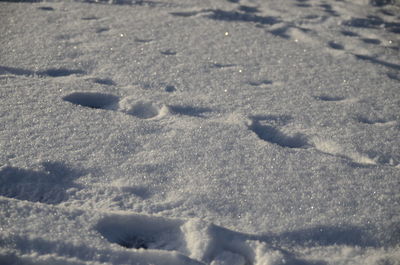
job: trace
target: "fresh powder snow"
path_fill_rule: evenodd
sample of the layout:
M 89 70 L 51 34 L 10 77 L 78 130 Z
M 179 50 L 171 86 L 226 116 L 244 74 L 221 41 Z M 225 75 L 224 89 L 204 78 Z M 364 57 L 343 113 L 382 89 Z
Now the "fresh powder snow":
M 0 265 L 98 265 L 102 264 L 241 265 L 400 265 L 400 2 L 396 0 L 44 0 L 7 0 L 0 3 Z

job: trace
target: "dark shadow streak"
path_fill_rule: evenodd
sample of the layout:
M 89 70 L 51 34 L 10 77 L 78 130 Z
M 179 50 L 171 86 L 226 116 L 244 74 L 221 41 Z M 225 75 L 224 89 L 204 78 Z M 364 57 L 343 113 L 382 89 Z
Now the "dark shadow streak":
M 8 73 L 20 76 L 31 76 L 35 75 L 42 76 L 59 77 L 72 75 L 75 74 L 85 74 L 86 72 L 82 70 L 76 69 L 57 68 L 53 68 L 43 71 L 41 71 L 37 72 L 25 69 L 12 67 L 2 66 L 0 66 L 0 74 Z
M 369 61 L 373 63 L 381 65 L 387 67 L 397 70 L 400 70 L 400 65 L 398 64 L 391 63 L 380 60 L 369 56 L 363 55 L 354 54 L 354 55 L 357 59 Z
M 268 125 L 272 122 L 265 122 L 269 120 L 260 117 L 253 117 L 250 126 L 249 124 L 249 129 L 255 133 L 260 139 L 271 143 L 276 144 L 282 147 L 297 148 L 307 148 L 309 145 L 306 136 L 302 134 L 298 133 L 291 135 L 287 135 L 282 132 L 278 129 L 271 125 Z M 280 121 L 278 119 L 277 123 Z
M 344 22 L 343 25 L 360 28 L 373 28 L 378 29 L 383 27 L 384 28 L 393 33 L 400 33 L 400 23 L 392 22 L 387 22 L 382 19 L 382 18 L 375 16 L 369 16 L 366 18 L 353 18 Z
M 200 11 L 178 12 L 171 12 L 170 14 L 174 16 L 187 17 L 194 16 L 198 14 L 205 13 L 212 13 L 206 16 L 206 17 L 210 19 L 222 21 L 235 22 L 252 22 L 261 24 L 266 25 L 273 25 L 282 22 L 278 18 L 271 16 L 267 16 L 267 17 L 255 15 L 247 11 L 243 12 L 233 11 L 226 11 L 218 9 L 205 9 Z
M 216 20 L 232 22 L 252 22 L 267 25 L 273 25 L 280 22 L 280 20 L 275 17 L 271 16 L 265 16 L 267 17 L 244 13 L 243 13 L 235 11 L 227 11 L 216 9 L 218 10 L 212 10 L 212 14 L 207 16 L 208 18 Z
M 1 2 L 10 2 L 25 3 L 36 3 L 44 1 L 42 0 L 1 0 Z
M 213 111 L 209 108 L 198 107 L 186 106 L 173 105 L 169 107 L 171 111 L 172 112 L 181 115 L 191 116 L 198 117 L 204 117 L 204 114 Z
M 108 0 L 83 0 L 81 1 L 86 3 L 93 4 L 104 4 L 123 5 L 131 5 L 131 6 L 135 5 L 144 6 L 148 6 L 153 7 L 161 5 L 165 5 L 165 3 L 161 2 L 154 1 L 140 0 L 112 0 L 111 2 Z
M 33 71 L 28 70 L 20 68 L 8 67 L 4 66 L 0 66 L 0 74 L 10 73 L 10 74 L 22 76 L 30 76 L 35 74 L 35 72 Z

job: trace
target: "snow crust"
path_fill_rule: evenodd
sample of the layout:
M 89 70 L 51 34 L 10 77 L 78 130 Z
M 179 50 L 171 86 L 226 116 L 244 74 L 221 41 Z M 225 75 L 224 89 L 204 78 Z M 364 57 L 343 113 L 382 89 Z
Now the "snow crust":
M 133 264 L 290 265 L 342 264 L 400 265 L 400 5 L 399 1 L 359 0 L 264 0 L 65 0 L 7 0 L 0 3 L 0 264 L 65 265 Z

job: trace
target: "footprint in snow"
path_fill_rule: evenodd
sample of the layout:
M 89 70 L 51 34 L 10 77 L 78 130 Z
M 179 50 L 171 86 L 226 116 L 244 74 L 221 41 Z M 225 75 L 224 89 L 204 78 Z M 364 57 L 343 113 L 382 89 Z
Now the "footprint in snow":
M 280 116 L 252 116 L 248 124 L 248 128 L 252 131 L 262 140 L 266 141 L 270 143 L 276 144 L 282 147 L 295 148 L 306 148 L 309 146 L 308 141 L 306 136 L 300 133 L 287 134 L 277 128 L 286 124 L 287 119 L 286 116 L 278 117 Z
M 50 204 L 58 204 L 69 199 L 69 195 L 68 189 L 76 189 L 80 188 L 80 185 L 74 183 L 74 180 L 85 174 L 85 172 L 71 168 L 67 165 L 61 162 L 45 162 L 40 166 L 41 170 L 26 169 L 9 166 L 0 167 L 0 196 L 3 196 L 20 200 Z
M 95 92 L 75 92 L 64 97 L 63 99 L 68 102 L 78 105 L 91 108 L 98 109 L 108 109 L 113 105 L 117 103 L 119 99 L 117 96 L 110 94 L 101 93 Z
M 136 214 L 122 215 L 113 214 L 105 217 L 98 222 L 95 228 L 103 237 L 111 243 L 117 244 L 124 248 L 137 249 L 144 249 L 148 251 L 156 250 L 175 251 L 184 255 L 197 262 L 203 262 L 207 264 L 218 265 L 228 264 L 231 265 L 240 265 L 251 264 L 251 257 L 244 251 L 236 250 L 238 244 L 245 244 L 245 242 L 232 242 L 234 232 L 207 223 L 200 220 L 193 220 L 185 221 L 177 219 L 171 219 L 155 216 L 148 216 Z M 222 234 L 225 235 L 222 239 L 217 238 Z
M 138 101 L 132 97 L 127 97 L 121 100 L 118 96 L 111 94 L 95 92 L 76 92 L 68 95 L 63 98 L 63 100 L 77 105 L 95 109 L 114 110 L 122 112 L 136 117 L 142 119 L 150 119 L 163 117 L 169 110 L 167 106 L 148 101 Z
M 358 244 L 362 236 L 355 228 L 343 229 L 332 227 L 317 227 L 309 229 L 278 234 L 262 235 L 251 235 L 233 231 L 223 227 L 217 226 L 199 219 L 190 219 L 186 220 L 165 218 L 160 216 L 152 216 L 129 213 L 112 214 L 111 212 L 99 220 L 94 229 L 107 241 L 125 248 L 142 250 L 138 252 L 148 257 L 153 253 L 159 254 L 168 252 L 172 255 L 182 255 L 187 258 L 188 264 L 233 265 L 266 264 L 282 264 L 283 259 L 286 264 L 310 264 L 298 258 L 290 252 L 279 247 L 276 243 L 290 242 L 301 246 L 306 244 L 325 245 L 330 245 L 354 243 Z M 332 236 L 338 234 L 342 237 Z M 267 242 L 274 242 L 273 244 Z
M 180 229 L 182 222 L 177 220 L 171 220 L 160 217 L 139 215 L 129 214 L 131 215 L 111 215 L 100 220 L 96 226 L 96 230 L 107 240 L 112 243 L 115 243 L 125 248 L 142 249 L 151 249 L 178 250 L 184 252 L 185 247 L 184 245 L 182 232 Z

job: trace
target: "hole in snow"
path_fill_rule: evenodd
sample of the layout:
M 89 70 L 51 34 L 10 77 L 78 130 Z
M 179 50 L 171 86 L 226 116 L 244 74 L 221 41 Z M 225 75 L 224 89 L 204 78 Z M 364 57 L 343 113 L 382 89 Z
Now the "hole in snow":
M 276 144 L 282 147 L 297 148 L 307 148 L 309 145 L 306 136 L 302 134 L 298 133 L 292 135 L 288 135 L 271 125 L 264 120 L 256 119 L 258 118 L 253 118 L 248 128 L 255 133 L 259 138 L 265 141 Z
M 104 218 L 96 225 L 96 230 L 106 239 L 111 243 L 115 243 L 125 248 L 147 249 L 179 250 L 181 243 L 182 233 L 180 230 L 180 222 L 159 217 L 139 215 L 112 215 Z
M 76 92 L 64 97 L 64 100 L 74 104 L 79 105 L 86 107 L 98 109 L 104 109 L 113 104 L 117 103 L 119 99 L 117 96 L 111 94 L 107 94 L 92 92 Z
M 61 68 L 55 69 L 57 68 L 54 68 L 39 72 L 37 74 L 41 76 L 59 77 L 68 76 L 76 74 L 85 74 L 85 71 L 77 69 L 69 69 Z

